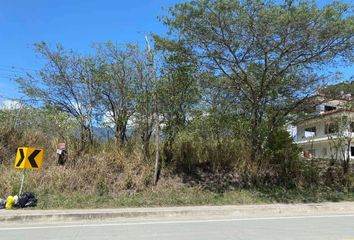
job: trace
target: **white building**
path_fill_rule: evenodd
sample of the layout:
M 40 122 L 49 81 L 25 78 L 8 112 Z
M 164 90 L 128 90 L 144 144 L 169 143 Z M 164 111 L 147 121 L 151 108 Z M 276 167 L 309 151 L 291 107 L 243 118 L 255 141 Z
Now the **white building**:
M 310 157 L 326 159 L 347 159 L 348 156 L 352 160 L 354 160 L 354 109 L 350 108 L 350 102 L 351 96 L 349 95 L 339 100 L 326 100 L 326 98 L 322 96 L 313 97 L 317 103 L 313 113 L 305 115 L 303 119 L 297 122 L 297 126 L 296 143 L 302 148 L 304 157 Z

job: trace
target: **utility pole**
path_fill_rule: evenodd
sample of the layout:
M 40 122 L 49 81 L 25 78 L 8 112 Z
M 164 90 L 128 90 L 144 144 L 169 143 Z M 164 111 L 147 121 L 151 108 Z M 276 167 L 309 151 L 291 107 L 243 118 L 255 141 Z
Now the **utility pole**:
M 158 101 L 158 95 L 156 87 L 157 87 L 157 82 L 156 71 L 154 65 L 154 56 L 151 50 L 148 38 L 145 36 L 147 47 L 148 60 L 150 61 L 150 65 L 152 76 L 153 74 L 153 80 L 154 86 L 155 88 L 153 97 L 154 101 L 155 122 L 155 132 L 156 130 L 155 139 L 155 160 L 154 177 L 153 181 L 154 185 L 156 185 L 159 179 L 160 167 L 160 124 L 159 120 Z

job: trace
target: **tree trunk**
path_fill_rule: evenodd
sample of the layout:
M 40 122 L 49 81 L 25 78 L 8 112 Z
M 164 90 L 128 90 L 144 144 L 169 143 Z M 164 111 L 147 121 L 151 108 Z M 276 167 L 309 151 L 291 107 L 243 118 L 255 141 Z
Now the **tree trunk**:
M 261 123 L 261 117 L 259 112 L 258 107 L 254 107 L 254 109 L 252 113 L 251 126 L 251 132 L 250 136 L 251 140 L 251 161 L 260 164 L 262 152 L 262 146 L 261 135 L 260 131 L 261 131 L 260 127 Z
M 142 147 L 143 153 L 143 161 L 146 162 L 147 162 L 149 155 L 150 151 L 149 153 L 149 138 L 147 133 L 144 133 L 142 137 L 143 143 Z
M 166 140 L 165 145 L 164 143 L 163 150 L 164 162 L 166 163 L 170 163 L 172 161 L 173 157 L 172 145 L 172 141 L 170 140 Z
M 349 162 L 350 164 L 351 148 L 351 137 L 347 142 L 347 152 L 346 157 L 343 162 L 343 174 L 346 175 L 348 174 L 350 169 L 350 165 Z
M 92 131 L 90 127 L 83 124 L 81 124 L 80 129 L 80 148 L 79 152 L 81 152 L 85 150 L 88 146 L 88 144 L 92 145 L 93 143 L 93 136 Z
M 122 126 L 117 125 L 116 127 L 115 136 L 115 140 L 117 144 L 117 145 L 121 145 L 125 143 L 126 137 L 126 125 Z

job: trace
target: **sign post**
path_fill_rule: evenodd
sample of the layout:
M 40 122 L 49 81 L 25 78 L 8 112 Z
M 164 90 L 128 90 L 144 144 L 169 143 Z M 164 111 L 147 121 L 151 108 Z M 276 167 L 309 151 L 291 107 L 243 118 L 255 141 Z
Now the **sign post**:
M 21 196 L 23 188 L 24 181 L 25 177 L 25 173 L 26 169 L 23 169 L 22 174 L 21 183 L 19 193 L 18 197 L 19 196 Z
M 37 170 L 41 169 L 44 152 L 44 150 L 42 149 L 33 148 L 29 147 L 19 147 L 17 151 L 14 168 L 23 169 L 22 174 L 21 183 L 19 192 L 19 196 L 22 194 L 24 182 L 26 171 L 26 169 L 33 169 Z

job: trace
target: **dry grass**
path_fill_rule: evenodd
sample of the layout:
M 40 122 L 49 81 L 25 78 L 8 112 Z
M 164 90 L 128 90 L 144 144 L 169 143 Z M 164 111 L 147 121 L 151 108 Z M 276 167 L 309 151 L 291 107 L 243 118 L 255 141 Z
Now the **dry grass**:
M 124 190 L 135 191 L 141 191 L 147 187 L 151 182 L 153 169 L 151 164 L 143 162 L 138 152 L 134 153 L 128 158 L 115 150 L 109 153 L 101 153 L 96 156 L 88 154 L 79 157 L 75 159 L 70 159 L 66 166 L 60 166 L 56 165 L 56 155 L 52 152 L 46 153 L 42 168 L 40 171 L 30 170 L 26 170 L 26 180 L 25 191 L 43 192 L 50 194 L 62 193 L 67 194 L 77 192 L 92 194 L 97 193 L 101 195 L 110 194 L 117 194 Z M 17 193 L 19 188 L 19 184 L 22 170 L 13 168 L 13 162 L 8 161 L 0 167 L 1 182 L 0 180 L 0 194 L 4 196 Z
M 158 185 L 154 187 L 151 183 L 153 168 L 153 164 L 143 162 L 139 152 L 133 152 L 128 156 L 120 151 L 111 150 L 101 153 L 95 157 L 91 154 L 84 155 L 76 159 L 76 165 L 73 160 L 64 167 L 55 165 L 55 152 L 46 154 L 46 158 L 41 171 L 27 171 L 24 191 L 33 191 L 39 198 L 39 208 L 43 209 L 62 208 L 98 208 L 121 207 L 142 207 L 165 206 L 194 205 L 254 204 L 280 202 L 310 202 L 354 200 L 353 192 L 342 192 L 314 190 L 290 190 L 279 188 L 252 188 L 248 189 L 236 188 L 226 190 L 222 192 L 214 191 L 204 187 L 206 182 L 192 185 L 178 176 L 165 171 Z M 9 163 L 0 166 L 0 197 L 4 197 L 18 193 L 21 175 L 21 170 L 15 169 Z M 214 178 L 207 181 L 217 182 Z
M 157 186 L 152 186 L 153 162 L 144 162 L 139 146 L 130 146 L 126 148 L 119 148 L 112 143 L 98 143 L 86 152 L 79 155 L 75 152 L 78 148 L 76 139 L 71 137 L 65 140 L 69 151 L 69 159 L 65 166 L 57 166 L 56 145 L 63 140 L 54 132 L 43 132 L 31 129 L 12 130 L 7 127 L 11 125 L 1 125 L 0 130 L 0 198 L 5 198 L 9 195 L 17 195 L 20 187 L 21 170 L 13 168 L 17 147 L 22 146 L 45 148 L 45 154 L 42 169 L 38 171 L 27 170 L 24 190 L 33 192 L 39 197 L 39 207 L 44 209 L 51 208 L 92 208 L 115 207 L 150 206 L 205 205 L 266 203 L 273 202 L 306 202 L 354 200 L 353 192 L 336 192 L 330 189 L 326 192 L 310 189 L 292 190 L 271 186 L 266 188 L 264 183 L 252 188 L 252 176 L 260 173 L 255 170 L 244 159 L 245 154 L 240 151 L 238 143 L 234 143 L 214 145 L 201 140 L 184 142 L 180 140 L 175 150 L 175 166 L 188 171 L 178 173 L 175 168 L 163 168 L 162 175 Z M 300 177 L 306 182 L 314 182 L 313 178 L 308 180 L 306 176 L 318 178 L 316 169 L 309 171 L 307 166 L 304 172 L 300 172 Z M 226 172 L 218 170 L 219 166 L 229 166 Z M 206 172 L 205 164 L 213 161 L 216 165 L 209 165 Z M 237 166 L 231 166 L 236 159 Z M 196 166 L 201 167 L 197 172 Z

